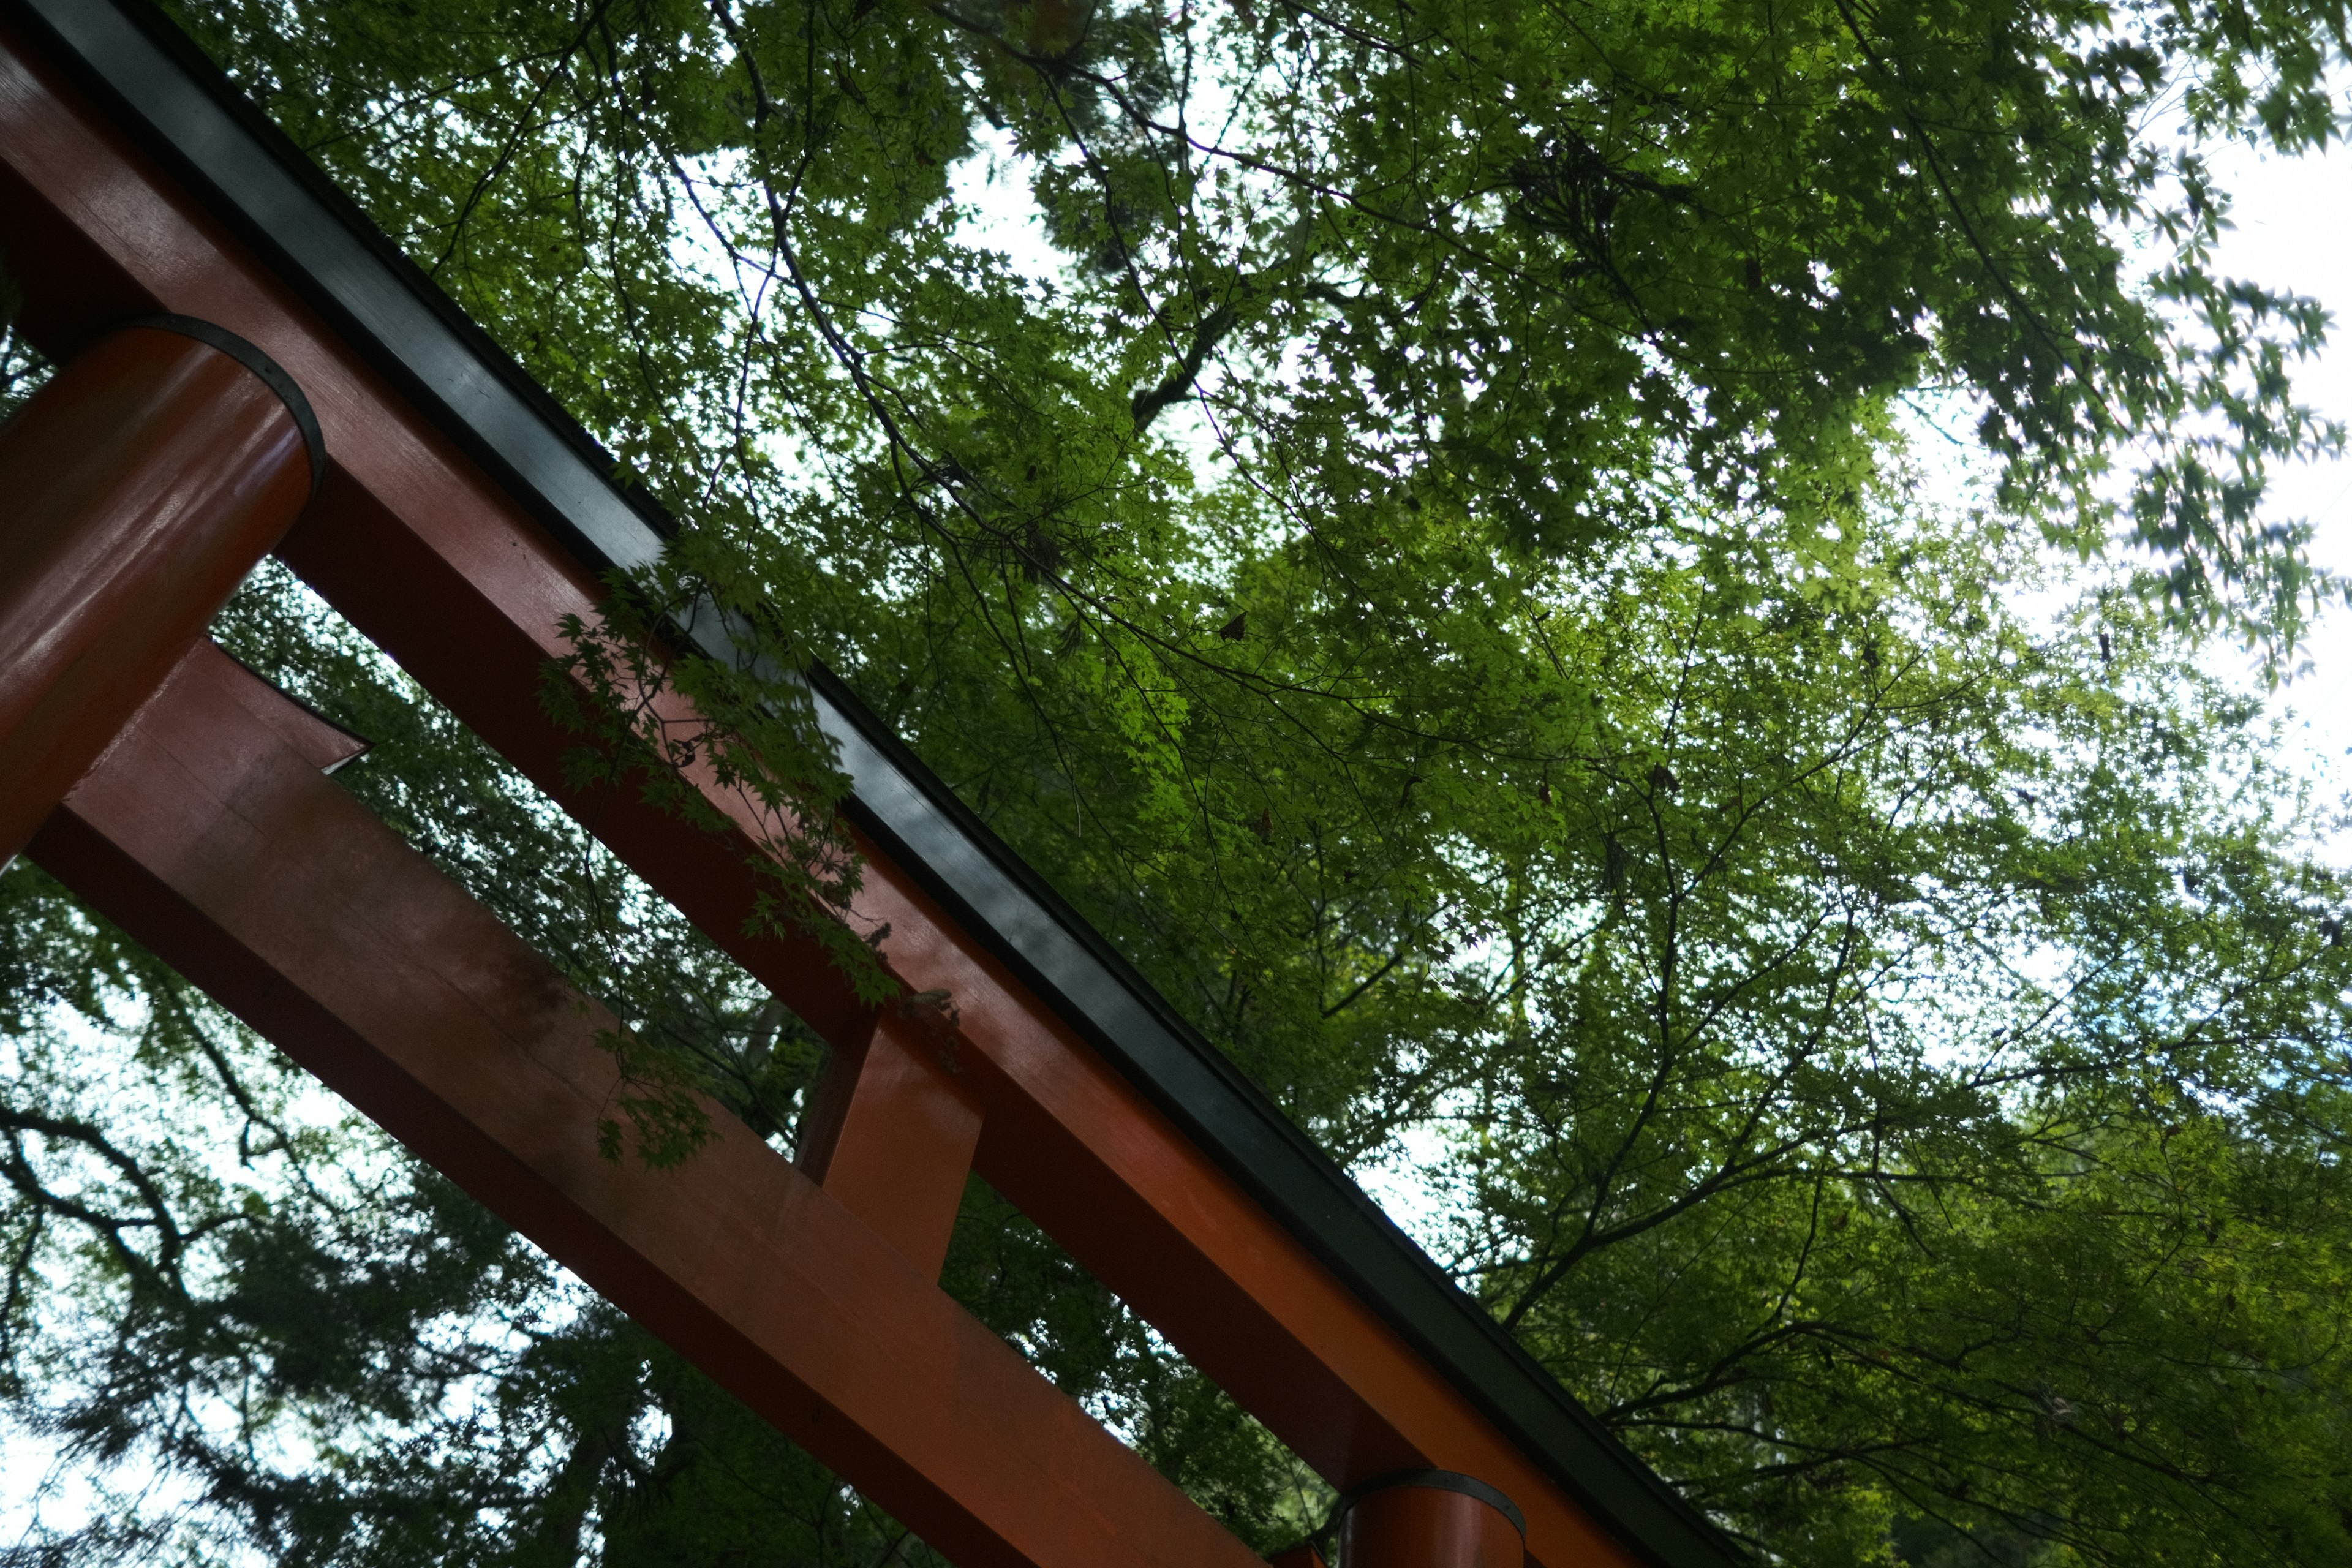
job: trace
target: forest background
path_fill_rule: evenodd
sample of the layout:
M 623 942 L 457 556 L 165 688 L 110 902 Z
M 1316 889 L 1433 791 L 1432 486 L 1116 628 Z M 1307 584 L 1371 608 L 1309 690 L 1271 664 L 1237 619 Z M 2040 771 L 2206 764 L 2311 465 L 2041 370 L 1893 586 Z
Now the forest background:
M 2315 607 L 2342 595 L 2262 491 L 2273 470 L 2341 445 L 2288 379 L 2325 327 L 2315 303 L 2220 276 L 2216 143 L 2297 153 L 2336 141 L 2346 14 L 2332 5 L 1096 5 L 255 0 L 175 11 L 215 58 L 686 527 L 667 593 L 764 605 L 772 652 L 833 664 L 1305 1127 L 1388 1195 L 1471 1292 L 1629 1443 L 1762 1555 L 1797 1563 L 2352 1563 L 2345 886 L 2323 850 L 2338 819 L 2221 658 L 2291 669 Z M 1 877 L 1 1387 L 19 1445 L 56 1456 L 49 1502 L 0 1553 L 13 1562 L 917 1563 L 924 1549 L 20 863 Z M 377 743 L 344 783 L 629 1021 L 637 1036 L 785 1147 L 821 1049 L 783 1013 L 282 573 L 264 571 L 217 628 L 243 658 Z M 1246 1539 L 1270 1549 L 1316 1522 L 1328 1493 L 998 1199 L 974 1184 L 946 1285 Z M 11 399 L 43 373 L 12 347 Z

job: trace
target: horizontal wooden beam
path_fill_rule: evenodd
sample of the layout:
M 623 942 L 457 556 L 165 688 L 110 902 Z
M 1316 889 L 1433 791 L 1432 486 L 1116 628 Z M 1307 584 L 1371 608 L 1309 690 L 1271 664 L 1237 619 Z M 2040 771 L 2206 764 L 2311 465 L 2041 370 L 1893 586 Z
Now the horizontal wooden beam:
M 320 771 L 350 754 L 351 741 L 201 642 L 35 838 L 29 852 L 45 868 L 964 1568 L 1259 1568 L 1246 1548 L 941 1291 L 903 1253 L 715 1104 L 712 1141 L 669 1171 L 599 1153 L 599 1130 L 620 1089 L 614 1056 L 598 1042 L 615 1022 Z

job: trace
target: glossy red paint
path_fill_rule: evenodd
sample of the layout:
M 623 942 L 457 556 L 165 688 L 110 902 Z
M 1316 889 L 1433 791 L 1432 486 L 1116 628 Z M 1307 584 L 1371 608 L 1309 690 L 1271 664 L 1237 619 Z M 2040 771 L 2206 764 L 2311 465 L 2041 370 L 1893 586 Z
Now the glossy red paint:
M 278 396 L 245 366 L 217 348 L 166 331 L 139 327 L 110 334 L 67 363 L 0 430 L 0 860 L 16 851 L 145 700 L 243 578 L 290 527 L 310 492 L 310 459 L 296 423 Z
M 192 651 L 33 842 L 38 863 L 678 1350 L 964 1568 L 1255 1568 L 1249 1551 L 939 1289 L 896 1247 L 715 1104 L 713 1140 L 677 1169 L 658 1172 L 598 1153 L 598 1128 L 618 1087 L 614 1060 L 596 1039 L 616 1023 L 318 770 L 349 747 L 346 740 L 205 643 Z
M 982 1123 L 982 1108 L 963 1079 L 952 1021 L 941 998 L 905 998 L 885 1009 L 865 1046 L 836 1047 L 807 1117 L 796 1162 L 814 1180 L 895 1246 L 928 1278 L 936 1279 L 945 1258 Z
M 546 718 L 539 696 L 564 615 L 593 616 L 598 589 L 526 514 L 5 28 L 0 28 L 0 246 L 51 247 L 71 265 L 45 263 L 30 328 L 53 353 L 106 310 L 165 308 L 211 319 L 257 343 L 308 392 L 337 460 L 324 490 L 279 551 L 299 574 L 837 1047 L 865 1043 L 876 1020 L 814 945 L 744 933 L 758 889 L 747 858 L 760 825 L 716 788 L 744 830 L 731 840 L 698 832 L 620 789 L 586 797 L 566 786 L 561 759 L 576 742 Z M 908 871 L 876 856 L 858 901 L 862 930 L 888 921 L 887 963 L 911 992 L 945 992 L 955 1009 L 961 1082 L 982 1111 L 976 1168 L 1326 1478 L 1342 1489 L 1398 1468 L 1437 1467 L 1480 1477 L 1515 1498 L 1528 1515 L 1529 1557 L 1549 1568 L 1633 1562 L 1584 1510 L 923 892 Z
M 1349 1509 L 1339 1522 L 1336 1568 L 1522 1568 L 1527 1552 L 1517 1530 L 1503 1513 L 1485 1501 L 1460 1492 L 1419 1486 L 1395 1486 L 1370 1493 Z

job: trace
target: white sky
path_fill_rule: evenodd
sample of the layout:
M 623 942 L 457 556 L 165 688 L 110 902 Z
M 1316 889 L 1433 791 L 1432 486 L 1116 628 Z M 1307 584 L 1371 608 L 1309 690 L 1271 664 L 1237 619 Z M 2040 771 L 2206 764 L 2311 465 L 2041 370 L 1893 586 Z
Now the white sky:
M 2224 185 L 2234 190 L 2234 231 L 2226 237 L 2219 262 L 2227 273 L 2317 297 L 2336 312 L 2337 343 L 2316 361 L 2306 362 L 2296 374 L 2302 400 L 2335 417 L 2352 420 L 2352 150 L 2338 148 L 2327 155 L 2292 160 L 2255 157 L 2241 149 L 2214 160 Z M 2352 463 L 2341 459 L 2289 471 L 2274 491 L 2282 512 L 2302 512 L 2316 523 L 2321 556 L 2338 569 L 2352 571 Z
M 2299 399 L 2327 416 L 2352 425 L 2352 149 L 2338 147 L 2329 154 L 2293 160 L 2258 158 L 2242 149 L 2212 156 L 2221 185 L 2234 192 L 2234 228 L 2217 260 L 2224 272 L 2316 297 L 2334 313 L 2333 345 L 2295 371 Z M 2273 700 L 2279 710 L 2293 712 L 2311 766 L 2339 762 L 2352 746 L 2352 614 L 2340 607 L 2324 616 L 2306 653 L 2313 668 Z M 2270 502 L 2276 516 L 2306 516 L 2315 526 L 2314 554 L 2320 563 L 2352 575 L 2352 459 L 2340 458 L 2290 469 L 2275 479 Z

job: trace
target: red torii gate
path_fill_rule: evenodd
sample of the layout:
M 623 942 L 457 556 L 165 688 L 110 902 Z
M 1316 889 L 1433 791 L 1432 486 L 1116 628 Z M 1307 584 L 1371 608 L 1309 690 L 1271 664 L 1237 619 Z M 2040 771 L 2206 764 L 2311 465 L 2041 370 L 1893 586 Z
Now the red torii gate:
M 537 697 L 565 616 L 594 616 L 600 572 L 656 558 L 661 527 L 610 487 L 594 444 L 382 237 L 145 0 L 9 0 L 0 6 L 0 246 L 26 295 L 21 327 L 61 369 L 0 433 L 0 858 L 24 846 L 45 868 L 964 1568 L 1249 1565 L 1246 1549 L 936 1288 L 966 1173 L 976 1169 L 1342 1493 L 1340 1568 L 1730 1567 L 1744 1557 L 1578 1405 L 835 681 L 815 674 L 817 707 L 856 787 L 844 813 L 868 863 L 857 910 L 909 992 L 948 992 L 952 1014 L 865 1008 L 813 946 L 744 935 L 758 826 L 716 789 L 738 835 L 709 836 L 618 792 L 575 799 L 560 767 L 569 744 Z M 814 1027 L 835 1053 L 796 1162 L 711 1107 L 718 1135 L 677 1169 L 657 1173 L 600 1156 L 595 1128 L 616 1069 L 594 1039 L 613 1020 L 324 775 L 354 744 L 212 648 L 202 629 L 244 573 L 270 550 Z M 683 634 L 724 656 L 723 627 Z

